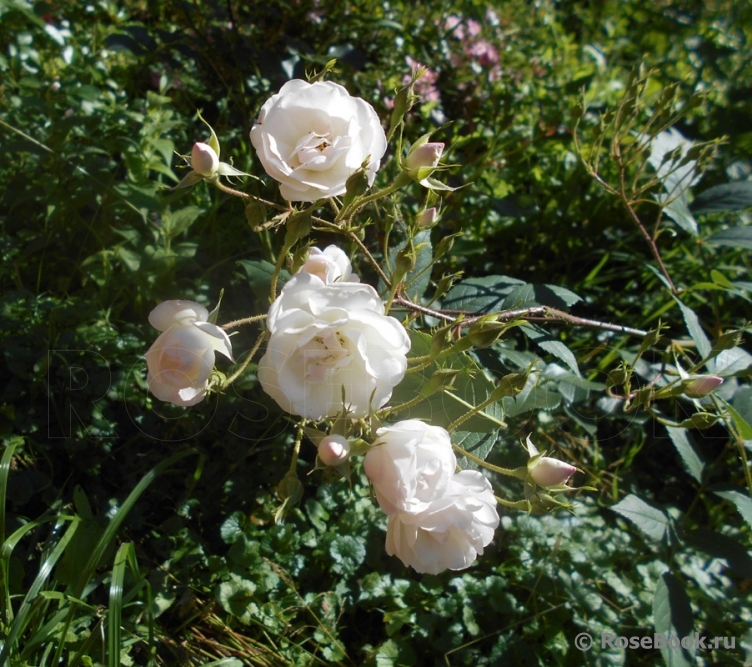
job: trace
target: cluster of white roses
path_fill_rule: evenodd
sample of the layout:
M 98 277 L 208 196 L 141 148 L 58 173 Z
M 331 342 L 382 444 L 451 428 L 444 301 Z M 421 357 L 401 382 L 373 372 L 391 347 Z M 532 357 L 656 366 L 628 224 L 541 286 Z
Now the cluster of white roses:
M 398 556 L 406 566 L 411 566 L 418 572 L 436 574 L 446 569 L 459 570 L 469 566 L 490 542 L 499 523 L 495 497 L 490 483 L 480 472 L 469 470 L 455 472 L 457 463 L 447 430 L 416 420 L 406 420 L 377 430 L 377 440 L 365 456 L 365 471 L 372 483 L 380 506 L 389 516 L 386 541 L 387 554 Z
M 385 305 L 374 287 L 360 282 L 346 254 L 334 245 L 322 250 L 312 247 L 303 266 L 284 286 L 267 313 L 268 343 L 256 373 L 263 390 L 286 412 L 313 421 L 342 417 L 352 425 L 385 407 L 406 371 L 410 339 L 401 322 L 385 313 Z M 364 465 L 381 507 L 389 516 L 385 549 L 419 572 L 432 573 L 467 568 L 490 542 L 499 523 L 496 500 L 489 481 L 479 471 L 456 471 L 457 463 L 448 431 L 417 420 L 407 420 L 376 430 L 376 441 L 368 448 Z M 348 179 L 360 169 L 371 187 L 388 143 L 375 109 L 333 82 L 290 81 L 264 104 L 251 132 L 251 140 L 266 172 L 280 183 L 281 196 L 290 201 L 312 202 L 346 193 Z M 216 351 L 233 360 L 229 336 L 212 321 L 206 308 L 191 301 L 178 300 L 164 302 L 154 309 L 148 319 L 162 333 L 146 354 L 149 387 L 157 398 L 182 406 L 195 405 L 208 394 Z M 212 129 L 209 143 L 196 143 L 190 158 L 192 170 L 177 187 L 186 187 L 203 180 L 217 184 L 219 176 L 243 174 L 219 159 L 219 143 Z M 430 178 L 443 152 L 443 144 L 430 142 L 427 135 L 415 143 L 403 166 L 405 176 L 431 188 L 438 187 Z M 337 467 L 346 463 L 353 447 L 346 437 L 331 432 L 318 441 L 319 462 Z M 428 209 L 418 223 L 426 228 L 435 222 L 436 209 Z
M 364 417 L 387 403 L 395 386 L 403 379 L 407 366 L 406 355 L 410 348 L 410 340 L 402 324 L 395 318 L 385 315 L 383 302 L 373 287 L 359 282 L 345 253 L 334 245 L 322 251 L 313 247 L 305 264 L 287 283 L 269 310 L 267 325 L 270 336 L 266 352 L 259 363 L 258 378 L 263 388 L 286 412 L 316 420 L 334 416 L 345 410 L 349 417 Z

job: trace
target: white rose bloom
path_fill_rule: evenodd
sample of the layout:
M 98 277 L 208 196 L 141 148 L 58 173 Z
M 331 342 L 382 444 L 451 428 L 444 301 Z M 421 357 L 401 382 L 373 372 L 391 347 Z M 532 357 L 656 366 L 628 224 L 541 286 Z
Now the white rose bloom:
M 279 182 L 282 197 L 290 201 L 311 201 L 345 194 L 346 181 L 361 165 L 367 156 L 371 156 L 367 172 L 368 184 L 372 184 L 387 146 L 385 133 L 373 107 L 362 99 L 351 96 L 343 86 L 329 81 L 310 83 L 300 80 L 293 80 L 288 82 L 263 105 L 250 134 L 251 141 L 267 174 Z
M 430 503 L 426 509 L 418 513 L 402 511 L 390 515 L 387 529 L 386 550 L 389 555 L 396 555 L 404 564 L 422 573 L 437 574 L 446 569 L 461 570 L 471 565 L 493 538 L 494 532 L 499 524 L 496 502 L 490 483 L 480 472 L 466 470 L 454 475 L 446 493 Z
M 377 499 L 382 509 L 388 514 L 403 511 L 417 513 L 426 509 L 431 502 L 445 494 L 450 485 L 456 466 L 456 460 L 449 435 L 445 429 L 413 419 L 399 422 L 393 426 L 381 428 L 377 431 L 377 440 L 365 456 L 364 469 L 374 487 Z
M 330 245 L 323 251 L 316 247 L 310 247 L 307 260 L 300 269 L 299 273 L 307 273 L 317 276 L 326 284 L 331 284 L 337 282 L 350 282 L 359 283 L 359 277 L 352 272 L 352 266 L 348 257 L 341 249 L 334 245 Z
M 266 352 L 259 363 L 258 378 L 264 390 L 287 412 L 317 420 L 336 414 L 342 409 L 342 394 L 352 417 L 362 417 L 387 403 L 394 387 L 403 378 L 407 366 L 406 355 L 410 347 L 409 336 L 399 321 L 384 314 L 384 306 L 376 291 L 371 286 L 348 282 L 326 285 L 317 276 L 307 273 L 298 273 L 288 282 L 270 309 L 266 325 L 271 333 Z
M 206 321 L 209 314 L 206 308 L 199 304 L 188 300 L 170 300 L 160 304 L 149 314 L 149 321 L 156 329 L 163 332 L 145 354 L 148 368 L 147 382 L 150 390 L 158 399 L 180 406 L 192 406 L 205 398 L 211 373 L 215 363 L 215 352 L 220 352 L 232 360 L 231 343 L 226 333 L 219 327 Z

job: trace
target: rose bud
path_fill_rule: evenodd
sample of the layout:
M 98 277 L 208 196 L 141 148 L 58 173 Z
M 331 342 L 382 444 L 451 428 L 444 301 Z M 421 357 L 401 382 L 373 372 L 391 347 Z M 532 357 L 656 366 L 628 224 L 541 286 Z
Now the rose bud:
M 717 376 L 696 376 L 688 381 L 683 388 L 683 393 L 690 398 L 701 398 L 709 394 L 722 384 L 724 380 Z
M 321 440 L 318 446 L 318 456 L 322 463 L 328 466 L 337 466 L 343 464 L 348 460 L 350 451 L 350 443 L 346 438 L 340 435 L 328 435 Z
M 405 163 L 406 173 L 415 180 L 421 181 L 431 174 L 431 173 L 438 165 L 444 149 L 444 143 L 436 142 L 422 142 L 419 140 L 414 144 L 406 158 Z
M 437 211 L 435 207 L 431 207 L 420 212 L 416 217 L 416 224 L 421 229 L 429 229 L 436 224 L 438 217 Z
M 541 487 L 550 487 L 564 485 L 574 473 L 577 469 L 573 466 L 562 461 L 553 458 L 540 455 L 537 449 L 528 436 L 527 441 L 527 450 L 530 455 L 530 459 L 528 463 L 528 473 L 531 480 Z
M 206 143 L 198 142 L 194 144 L 191 155 L 191 167 L 199 175 L 210 179 L 217 171 L 219 167 L 219 157 L 213 148 Z

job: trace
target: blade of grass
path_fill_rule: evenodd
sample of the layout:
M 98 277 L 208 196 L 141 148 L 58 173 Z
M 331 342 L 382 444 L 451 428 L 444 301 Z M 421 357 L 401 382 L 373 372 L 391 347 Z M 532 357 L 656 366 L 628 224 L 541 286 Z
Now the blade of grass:
M 109 598 L 109 610 L 107 623 L 108 643 L 108 667 L 120 667 L 121 622 L 123 603 L 123 585 L 126 569 L 132 552 L 134 552 L 133 543 L 128 542 L 121 545 L 116 555 L 112 571 Z
M 76 597 L 86 598 L 83 592 L 87 584 L 92 577 L 105 551 L 111 542 L 113 542 L 122 523 L 141 495 L 156 478 L 165 470 L 186 456 L 198 453 L 194 448 L 177 453 L 156 466 L 145 475 L 135 487 L 110 521 L 105 531 L 92 552 L 91 556 L 82 570 L 77 584 L 72 593 Z
M 38 597 L 54 566 L 69 544 L 79 525 L 79 519 L 74 517 L 65 533 L 42 564 L 38 573 L 27 593 L 12 624 L 8 637 L 0 652 L 0 665 L 4 665 L 9 657 L 10 651 L 14 649 L 16 641 L 23 629 L 30 620 L 29 615 L 33 603 Z
M 9 626 L 13 619 L 14 615 L 10 595 L 10 583 L 8 580 L 10 569 L 10 558 L 14 548 L 23 537 L 27 533 L 43 523 L 60 518 L 61 517 L 50 516 L 30 522 L 22 526 L 13 533 L 4 543 L 0 552 L 0 587 L 4 593 L 2 594 L 3 606 L 2 614 L 6 626 Z M 66 517 L 71 519 L 74 517 Z
M 7 487 L 11 461 L 16 449 L 25 441 L 20 437 L 13 437 L 6 447 L 0 460 L 0 544 L 5 543 L 6 517 L 6 503 Z

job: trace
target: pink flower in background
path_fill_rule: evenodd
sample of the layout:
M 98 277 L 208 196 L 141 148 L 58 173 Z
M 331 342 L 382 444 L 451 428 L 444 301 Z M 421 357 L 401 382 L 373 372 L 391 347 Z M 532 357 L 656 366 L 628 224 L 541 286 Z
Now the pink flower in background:
M 477 37 L 481 32 L 481 25 L 479 22 L 472 19 L 468 19 L 466 23 L 468 33 L 470 37 Z
M 462 25 L 462 19 L 458 16 L 454 15 L 450 15 L 446 20 L 444 25 L 445 29 L 451 32 L 455 38 L 460 40 L 464 39 L 465 35 L 464 28 Z
M 482 39 L 472 43 L 465 47 L 465 53 L 470 57 L 478 61 L 481 66 L 488 67 L 498 63 L 499 59 L 498 50 L 484 39 Z

